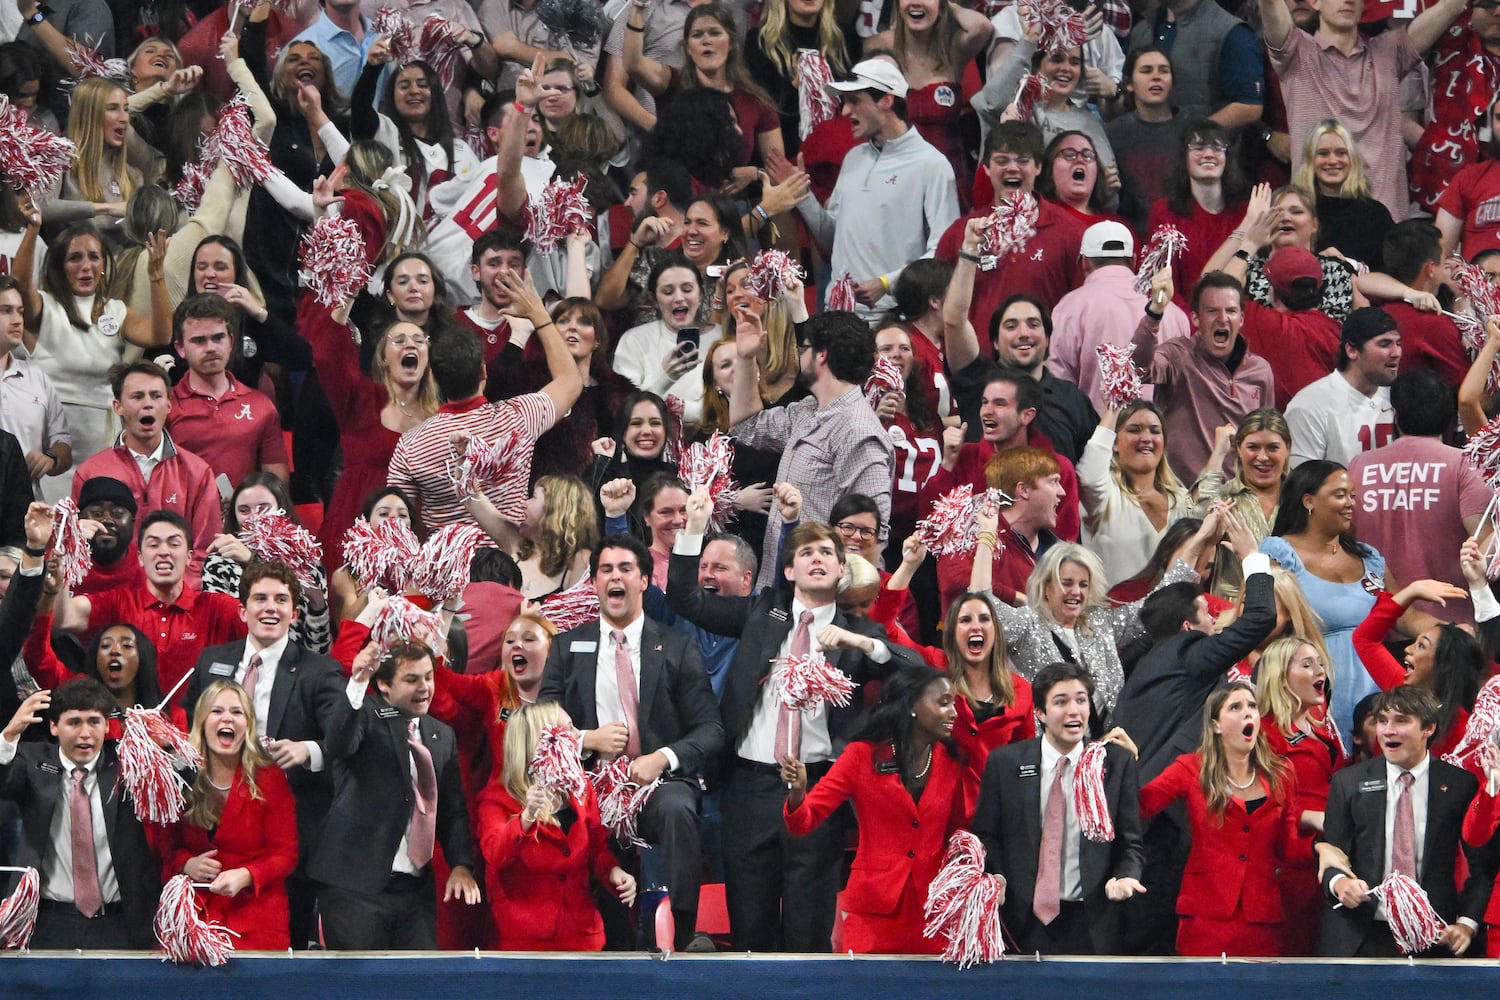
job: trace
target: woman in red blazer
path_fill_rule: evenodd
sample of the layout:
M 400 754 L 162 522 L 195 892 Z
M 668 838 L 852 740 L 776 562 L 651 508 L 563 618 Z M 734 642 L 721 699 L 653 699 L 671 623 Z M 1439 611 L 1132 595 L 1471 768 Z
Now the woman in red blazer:
M 297 865 L 298 849 L 294 801 L 285 775 L 260 750 L 251 700 L 243 688 L 227 679 L 212 683 L 197 700 L 191 739 L 206 761 L 188 794 L 184 815 L 178 823 L 151 831 L 168 877 L 183 873 L 211 887 L 200 892 L 206 919 L 235 931 L 237 951 L 289 949 L 288 904 L 283 882 Z
M 1500 825 L 1500 799 L 1494 792 L 1500 785 L 1500 749 L 1491 741 L 1487 741 L 1478 757 L 1483 774 L 1479 792 L 1471 802 L 1462 825 L 1462 842 L 1471 847 L 1483 847 L 1490 843 Z M 1486 958 L 1500 958 L 1500 893 L 1492 891 L 1485 914 L 1486 934 Z
M 1180 922 L 1176 949 L 1180 955 L 1278 956 L 1281 952 L 1284 914 L 1277 870 L 1297 832 L 1298 816 L 1295 781 L 1286 762 L 1272 752 L 1262 732 L 1254 688 L 1242 681 L 1215 690 L 1206 701 L 1203 735 L 1198 752 L 1181 756 L 1141 790 L 1141 817 L 1144 822 L 1180 798 L 1186 800 L 1192 843 L 1176 906 Z
M 951 737 L 956 715 L 952 686 L 946 678 L 922 667 L 905 667 L 885 680 L 880 702 L 823 779 L 808 793 L 806 767 L 790 756 L 783 760 L 782 773 L 790 788 L 783 816 L 792 835 L 805 836 L 851 799 L 859 827 L 859 841 L 847 885 L 838 900 L 845 948 L 858 953 L 920 954 L 941 952 L 942 941 L 923 938 L 924 910 L 930 884 L 939 870 L 950 832 L 964 825 L 961 759 Z
M 608 831 L 602 826 L 592 786 L 585 783 L 583 795 L 564 798 L 557 790 L 530 783 L 528 771 L 540 737 L 547 727 L 572 722 L 556 703 L 526 705 L 509 717 L 505 728 L 503 769 L 478 797 L 479 844 L 485 861 L 486 887 L 499 936 L 499 947 L 507 951 L 599 951 L 604 945 L 603 923 L 591 892 L 591 880 L 610 887 L 627 907 L 635 900 L 635 879 L 620 867 L 608 844 Z

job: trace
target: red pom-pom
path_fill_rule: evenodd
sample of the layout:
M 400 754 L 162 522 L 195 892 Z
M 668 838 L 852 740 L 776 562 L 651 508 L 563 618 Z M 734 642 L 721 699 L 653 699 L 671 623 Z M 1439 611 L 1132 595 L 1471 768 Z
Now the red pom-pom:
M 413 576 L 412 584 L 416 590 L 437 604 L 443 604 L 462 592 L 470 581 L 470 566 L 475 552 L 485 537 L 484 532 L 475 525 L 467 523 L 453 523 L 445 526 L 431 536 L 423 546 L 421 560 Z
M 1466 457 L 1484 479 L 1492 491 L 1500 489 L 1500 416 L 1488 422 L 1470 436 L 1463 450 Z
M 180 178 L 173 190 L 174 197 L 187 213 L 192 214 L 198 211 L 212 171 L 201 162 L 193 161 L 183 164 Z
M 715 431 L 706 442 L 696 442 L 686 446 L 679 461 L 679 476 L 691 492 L 706 490 L 714 503 L 709 518 L 710 530 L 717 532 L 738 515 L 735 492 L 738 488 L 731 475 L 734 456 L 734 448 L 729 438 Z
M 1087 745 L 1081 753 L 1074 779 L 1074 807 L 1083 837 L 1095 842 L 1112 842 L 1115 836 L 1115 832 L 1104 785 L 1107 744 L 1099 741 Z
M 745 288 L 758 297 L 768 301 L 780 298 L 793 283 L 805 280 L 806 272 L 796 260 L 786 252 L 775 248 L 761 251 L 755 258 L 745 279 Z
M 370 280 L 371 268 L 367 261 L 364 240 L 357 224 L 353 220 L 329 214 L 317 220 L 302 239 L 299 278 L 300 285 L 310 290 L 320 304 L 335 307 L 342 305 Z
M 75 77 L 79 81 L 91 78 L 103 78 L 112 80 L 122 84 L 128 84 L 131 75 L 127 60 L 120 58 L 103 59 L 97 48 L 72 40 L 65 40 L 69 54 L 76 68 Z
M 957 830 L 949 838 L 943 865 L 929 887 L 924 914 L 927 921 L 922 934 L 927 938 L 944 937 L 946 944 L 942 957 L 943 961 L 957 964 L 961 968 L 998 961 L 1004 953 L 1000 898 L 1003 887 L 1001 877 L 985 873 L 985 850 L 978 837 L 965 830 Z
M 530 449 L 519 433 L 512 430 L 502 438 L 493 439 L 465 434 L 452 443 L 447 464 L 447 474 L 460 500 L 486 491 L 488 487 L 500 485 L 518 476 L 523 460 L 530 454 Z M 437 419 L 451 419 L 448 415 L 440 414 Z
M 850 273 L 846 272 L 830 284 L 827 295 L 827 311 L 857 311 L 858 303 L 855 293 L 856 284 Z
M 1141 256 L 1133 287 L 1136 292 L 1143 295 L 1149 295 L 1154 275 L 1163 268 L 1170 268 L 1174 257 L 1180 257 L 1188 248 L 1187 238 L 1180 230 L 1169 225 L 1157 226 L 1151 234 Z
M 1017 117 L 1020 121 L 1027 122 L 1031 121 L 1037 106 L 1045 93 L 1046 81 L 1040 74 L 1028 73 L 1022 76 L 1013 102 Z
M 972 485 L 964 484 L 936 498 L 927 517 L 917 522 L 916 528 L 923 545 L 935 556 L 956 555 L 971 552 L 976 548 L 979 530 L 976 516 L 982 509 L 993 513 L 1002 505 L 1008 505 L 1013 501 L 1001 491 L 993 489 L 974 495 Z M 995 550 L 996 557 L 1003 552 L 1003 547 L 997 539 Z
M 1471 359 L 1477 356 L 1487 340 L 1485 325 L 1490 317 L 1500 315 L 1500 289 L 1491 283 L 1487 274 L 1477 266 L 1469 263 L 1456 253 L 1448 261 L 1449 273 L 1467 301 L 1469 315 L 1451 314 L 1459 328 Z M 1497 359 L 1488 376 L 1486 392 L 1493 393 L 1500 390 L 1500 358 Z
M 580 763 L 582 746 L 580 733 L 570 725 L 554 724 L 544 728 L 538 739 L 538 743 L 528 770 L 528 776 L 533 784 L 559 790 L 571 796 L 583 796 L 587 780 Z
M 566 590 L 549 595 L 540 600 L 541 612 L 559 632 L 567 631 L 599 618 L 600 606 L 592 578 L 586 577 Z
M 304 589 L 317 586 L 317 567 L 321 564 L 322 547 L 310 532 L 290 518 L 280 509 L 248 516 L 242 520 L 238 537 L 259 561 L 283 563 L 290 568 Z
M 1080 48 L 1087 42 L 1087 27 L 1083 15 L 1065 0 L 1018 0 L 1016 7 L 1022 24 L 1038 33 L 1037 50 L 1044 53 L 1073 48 Z
M 1491 678 L 1484 685 L 1476 697 L 1462 739 L 1450 752 L 1443 755 L 1444 760 L 1456 766 L 1465 767 L 1469 761 L 1479 756 L 1484 746 L 1493 739 L 1500 726 L 1500 678 Z
M 1100 376 L 1100 392 L 1103 403 L 1108 409 L 1122 409 L 1140 398 L 1143 388 L 1143 371 L 1133 363 L 1133 346 L 1104 343 L 1098 349 Z
M 563 243 L 567 236 L 580 229 L 586 229 L 593 224 L 594 213 L 583 193 L 588 179 L 580 173 L 571 180 L 556 180 L 545 186 L 538 196 L 533 198 L 528 206 L 526 239 L 539 252 L 551 252 Z
M 388 42 L 391 60 L 397 67 L 403 67 L 419 56 L 416 39 L 416 32 L 410 21 L 397 9 L 390 7 L 380 7 L 373 22 L 375 34 L 388 36 Z
M 863 388 L 866 399 L 872 408 L 877 408 L 881 400 L 890 393 L 903 391 L 905 384 L 899 365 L 891 356 L 882 354 L 876 356 L 870 376 L 866 379 Z
M 37 200 L 50 190 L 57 180 L 71 168 L 76 151 L 74 143 L 69 139 L 31 125 L 24 110 L 14 106 L 5 95 L 0 94 L 0 168 L 13 188 L 30 193 Z
M 821 652 L 815 652 L 807 656 L 789 656 L 775 659 L 768 682 L 771 686 L 772 696 L 777 702 L 795 711 L 810 712 L 825 704 L 841 707 L 847 706 L 857 685 L 849 676 L 830 664 Z
M 75 590 L 89 574 L 93 565 L 91 548 L 79 528 L 79 515 L 76 503 L 70 498 L 64 498 L 53 508 L 53 550 L 58 556 L 60 570 L 69 590 Z
M 234 951 L 233 938 L 237 934 L 222 925 L 208 922 L 201 913 L 196 896 L 196 887 L 188 875 L 180 874 L 171 878 L 163 888 L 154 921 L 155 936 L 171 961 L 178 964 L 192 964 L 213 967 L 223 965 Z
M 180 731 L 158 710 L 135 707 L 126 709 L 118 748 L 119 764 L 119 781 L 132 797 L 136 815 L 142 822 L 168 824 L 178 822 L 185 805 L 184 793 L 188 785 L 176 768 L 176 761 L 180 760 L 190 767 L 203 767 L 202 755 L 192 746 L 188 736 Z
M 404 534 L 397 536 L 397 529 L 382 531 L 371 527 L 365 517 L 360 517 L 351 525 L 342 542 L 345 563 L 361 594 L 367 593 L 376 586 L 384 586 L 393 592 L 402 592 L 409 577 L 411 562 L 420 556 L 420 546 L 410 528 L 403 523 Z M 392 518 L 382 524 L 381 528 L 397 519 Z
M 629 779 L 630 758 L 620 755 L 599 768 L 589 777 L 593 784 L 603 825 L 608 828 L 621 843 L 642 847 L 647 845 L 638 835 L 638 822 L 640 811 L 661 783 L 660 777 L 644 787 Z
M 38 870 L 27 866 L 22 873 L 14 892 L 0 904 L 0 946 L 8 950 L 25 949 L 29 942 L 34 928 L 40 900 L 40 880 Z
M 219 109 L 216 126 L 204 143 L 202 159 L 204 163 L 226 163 L 237 186 L 244 188 L 263 182 L 277 170 L 270 159 L 268 149 L 254 134 L 248 99 L 243 93 L 238 93 L 233 99 Z
M 1402 953 L 1410 955 L 1423 951 L 1439 942 L 1447 924 L 1434 910 L 1426 892 L 1417 881 L 1404 873 L 1393 872 L 1370 893 L 1384 903 L 1391 933 Z
M 839 104 L 828 91 L 827 85 L 833 82 L 833 75 L 827 59 L 815 49 L 798 49 L 796 55 L 796 70 L 799 83 L 799 139 L 805 139 L 819 125 L 837 117 L 839 113 Z
M 987 220 L 982 234 L 979 254 L 981 258 L 980 269 L 992 270 L 1003 256 L 1021 251 L 1035 235 L 1039 216 L 1039 205 L 1034 196 L 1028 193 L 1020 193 L 997 206 Z
M 686 404 L 682 398 L 673 394 L 669 394 L 663 399 L 671 418 L 667 442 L 662 455 L 663 461 L 674 463 L 679 462 L 684 449 L 684 421 Z
M 451 87 L 464 63 L 463 56 L 465 49 L 463 42 L 470 31 L 461 24 L 437 14 L 430 14 L 424 22 L 418 35 L 416 45 L 422 59 L 431 65 L 438 75 L 445 89 Z
M 383 657 L 396 643 L 408 641 L 423 642 L 439 656 L 446 652 L 445 627 L 441 614 L 424 610 L 403 595 L 392 595 L 382 608 L 371 628 L 370 639 L 376 644 L 379 656 Z

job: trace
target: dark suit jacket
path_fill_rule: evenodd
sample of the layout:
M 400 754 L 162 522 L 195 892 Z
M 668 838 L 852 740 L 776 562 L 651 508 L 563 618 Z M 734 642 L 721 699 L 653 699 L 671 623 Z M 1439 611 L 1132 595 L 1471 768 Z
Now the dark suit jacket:
M 409 720 L 372 691 L 357 712 L 342 695 L 333 716 L 324 748 L 333 770 L 334 795 L 319 842 L 308 866 L 308 874 L 320 883 L 371 895 L 379 893 L 387 883 L 395 853 L 408 827 L 414 802 L 411 753 L 407 740 Z M 453 729 L 425 715 L 420 722 L 420 734 L 433 759 L 439 790 L 435 837 L 450 867 L 474 867 L 474 852 Z
M 1041 737 L 996 748 L 988 758 L 971 827 L 986 847 L 986 871 L 1003 875 L 1007 881 L 1004 915 L 1007 925 L 1019 934 L 1027 922 L 1035 920 L 1032 909 L 1041 839 Z M 1097 843 L 1080 835 L 1078 846 L 1084 909 L 1096 955 L 1120 952 L 1120 908 L 1106 900 L 1104 888 L 1109 878 L 1123 877 L 1140 879 L 1144 861 L 1136 763 L 1131 753 L 1111 744 L 1106 751 L 1104 785 L 1116 836 L 1110 843 Z
M 1142 785 L 1152 780 L 1180 755 L 1196 751 L 1201 734 L 1203 703 L 1229 670 L 1271 633 L 1277 619 L 1271 574 L 1253 573 L 1244 586 L 1244 611 L 1234 623 L 1219 634 L 1209 635 L 1196 631 L 1183 631 L 1157 644 L 1143 656 L 1127 679 L 1109 721 L 1127 730 L 1140 749 L 1139 770 Z
M 770 588 L 753 597 L 724 597 L 705 591 L 697 585 L 698 556 L 675 554 L 671 557 L 667 595 L 672 610 L 707 631 L 741 640 L 730 666 L 721 701 L 725 730 L 725 749 L 731 755 L 748 729 L 772 664 L 794 626 L 790 616 L 792 593 Z M 863 619 L 851 619 L 838 611 L 832 624 L 883 642 L 892 654 L 887 664 L 878 664 L 859 651 L 846 649 L 827 651 L 827 661 L 859 683 L 881 678 L 903 665 L 923 665 L 923 661 L 912 651 L 891 641 L 882 625 Z M 829 707 L 828 724 L 835 754 L 843 749 L 862 711 L 858 696 L 846 708 Z
M 122 904 L 134 947 L 153 948 L 153 921 L 161 890 L 160 864 L 150 850 L 142 823 L 136 815 L 133 801 L 122 785 L 118 785 L 119 763 L 115 742 L 106 740 L 95 776 L 100 790 L 107 835 Z M 22 835 L 14 864 L 42 869 L 43 858 L 51 849 L 50 829 L 57 808 L 66 808 L 58 746 L 54 743 L 25 743 L 18 745 L 16 758 L 8 765 L 0 768 L 0 798 L 15 802 L 21 811 Z
M 695 777 L 703 771 L 704 763 L 722 747 L 725 734 L 718 707 L 693 636 L 663 627 L 647 617 L 642 629 L 638 726 L 642 753 L 650 753 L 668 746 L 677 757 L 679 767 L 673 777 Z M 597 619 L 555 637 L 551 644 L 537 700 L 560 702 L 578 727 L 585 730 L 599 728 L 595 691 L 599 651 L 603 646 L 601 623 Z
M 23 698 L 18 690 L 11 671 L 12 665 L 21 653 L 32 627 L 44 584 L 44 574 L 24 576 L 18 571 L 13 577 L 4 597 L 0 599 L 0 672 L 0 718 L 8 720 L 14 716 Z M 34 733 L 45 732 L 45 726 L 31 726 L 23 738 L 32 739 Z
M 1455 889 L 1455 869 L 1463 819 L 1479 783 L 1471 773 L 1434 757 L 1430 764 L 1427 813 L 1418 879 L 1438 914 L 1449 923 L 1466 916 L 1482 925 L 1496 870 L 1494 846 L 1475 848 L 1464 846 L 1470 869 L 1461 891 Z M 1333 774 L 1324 822 L 1324 840 L 1343 850 L 1356 875 L 1373 887 L 1385 877 L 1386 762 L 1382 756 Z M 1376 905 L 1371 901 L 1355 909 L 1324 909 L 1320 932 L 1319 954 L 1332 957 L 1352 957 L 1374 923 Z M 1325 893 L 1339 870 L 1330 868 L 1322 880 Z
M 265 733 L 259 734 L 273 739 L 315 741 L 324 747 L 325 769 L 316 773 L 300 766 L 286 773 L 296 802 L 300 854 L 304 864 L 316 848 L 318 833 L 333 797 L 333 784 L 324 739 L 340 703 L 347 710 L 346 680 L 337 661 L 289 642 L 276 668 Z M 206 649 L 199 658 L 184 702 L 191 710 L 202 691 L 218 679 L 232 679 L 246 648 L 246 639 Z

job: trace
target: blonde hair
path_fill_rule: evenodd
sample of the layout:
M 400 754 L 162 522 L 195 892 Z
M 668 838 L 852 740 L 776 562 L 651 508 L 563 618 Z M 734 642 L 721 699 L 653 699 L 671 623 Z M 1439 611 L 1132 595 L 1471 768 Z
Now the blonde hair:
M 1150 401 L 1138 400 L 1125 407 L 1117 421 L 1116 438 L 1121 433 L 1124 426 L 1135 414 L 1145 410 L 1153 414 L 1161 425 L 1162 448 L 1153 478 L 1153 485 L 1160 492 L 1169 498 L 1172 508 L 1182 510 L 1190 499 L 1188 491 L 1178 479 L 1167 460 L 1168 446 L 1168 433 L 1166 421 L 1159 407 Z M 1110 468 L 1115 483 L 1125 497 L 1139 507 L 1139 495 L 1134 486 L 1127 481 L 1120 466 L 1117 455 L 1112 450 Z
M 796 75 L 796 53 L 787 36 L 790 20 L 787 0 L 770 0 L 765 5 L 759 33 L 759 41 L 765 53 L 781 74 L 790 82 Z M 826 58 L 835 77 L 845 75 L 850 67 L 844 36 L 838 24 L 833 0 L 825 0 L 817 19 L 818 51 Z
M 368 195 L 380 208 L 386 227 L 386 242 L 380 261 L 389 262 L 425 242 L 425 229 L 415 225 L 416 208 L 404 190 L 391 187 L 385 180 L 386 175 L 395 165 L 394 153 L 381 142 L 371 139 L 355 139 L 345 153 L 346 177 L 349 185 Z
M 702 399 L 702 417 L 700 425 L 705 431 L 717 430 L 727 434 L 731 428 L 728 399 L 721 395 L 715 383 L 715 356 L 721 348 L 733 350 L 735 344 L 733 332 L 728 329 L 728 317 L 726 317 L 726 338 L 721 340 L 712 347 L 702 366 L 703 394 Z
M 780 298 L 766 301 L 761 323 L 766 335 L 764 342 L 767 362 L 761 367 L 762 385 L 773 385 L 796 373 L 798 369 L 798 355 L 795 326 L 787 306 Z M 726 340 L 733 341 L 736 334 L 736 317 L 730 309 L 725 315 L 723 325 Z M 724 288 L 728 286 L 728 278 L 736 272 L 750 269 L 750 262 L 743 258 L 730 264 L 724 275 Z
M 573 476 L 549 475 L 538 478 L 533 488 L 542 490 L 545 496 L 542 517 L 535 539 L 524 539 L 520 551 L 522 560 L 538 553 L 540 570 L 544 575 L 553 576 L 563 572 L 580 551 L 592 551 L 600 542 L 600 526 L 592 495 L 583 481 Z
M 1294 634 L 1275 639 L 1263 652 L 1255 667 L 1255 682 L 1261 697 L 1262 714 L 1271 717 L 1283 733 L 1291 734 L 1295 727 L 1295 720 L 1302 711 L 1300 699 L 1290 688 L 1287 682 L 1287 673 L 1292 660 L 1304 646 L 1311 648 L 1321 657 L 1320 645 L 1300 635 Z
M 371 363 L 371 379 L 389 394 L 392 386 L 391 375 L 384 358 L 384 349 L 394 327 L 401 324 L 415 327 L 421 333 L 421 328 L 414 324 L 399 320 L 387 325 L 377 338 Z M 423 373 L 418 386 L 417 406 L 424 418 L 434 415 L 439 407 L 438 393 L 434 377 L 429 366 Z
M 1234 692 L 1243 690 L 1255 698 L 1255 687 L 1248 682 L 1238 681 L 1214 690 L 1205 702 L 1199 752 L 1201 762 L 1200 786 L 1205 798 L 1208 812 L 1217 825 L 1221 825 L 1228 805 L 1228 760 L 1221 739 L 1214 729 L 1218 714 Z M 1280 803 L 1285 793 L 1285 781 L 1288 769 L 1285 759 L 1271 750 L 1263 728 L 1257 731 L 1255 743 L 1250 755 L 1251 771 L 1265 777 L 1270 785 L 1269 796 L 1273 802 Z
M 528 771 L 541 735 L 547 727 L 565 722 L 565 714 L 560 705 L 553 702 L 524 705 L 509 717 L 505 726 L 501 772 L 500 778 L 504 788 L 516 801 L 524 806 L 531 784 Z M 553 825 L 560 825 L 552 813 L 540 813 L 537 820 Z
M 246 722 L 245 737 L 241 750 L 239 765 L 241 777 L 253 800 L 260 801 L 263 797 L 254 778 L 257 769 L 272 764 L 260 749 L 253 704 L 247 691 L 237 683 L 228 679 L 219 679 L 210 684 L 199 697 L 194 708 L 190 740 L 193 747 L 207 757 L 207 742 L 203 735 L 209 712 L 220 694 L 228 690 L 235 693 L 243 709 Z M 186 796 L 186 807 L 183 816 L 188 823 L 205 830 L 212 829 L 219 821 L 223 806 L 222 793 L 211 785 L 208 763 L 204 762 Z
M 1105 573 L 1102 563 L 1094 553 L 1078 544 L 1059 542 L 1052 545 L 1038 561 L 1027 581 L 1026 588 L 1027 604 L 1044 623 L 1055 624 L 1055 620 L 1047 606 L 1045 598 L 1046 585 L 1051 582 L 1061 587 L 1060 572 L 1063 565 L 1069 563 L 1079 565 L 1090 573 L 1090 581 L 1086 598 L 1078 621 L 1079 631 L 1087 631 L 1087 614 L 1094 608 L 1109 606 Z
M 843 594 L 850 590 L 873 586 L 879 586 L 881 582 L 879 570 L 867 559 L 857 553 L 845 552 L 845 569 L 838 583 L 837 592 Z
M 1315 123 L 1309 130 L 1304 141 L 1301 163 L 1292 180 L 1293 186 L 1315 193 L 1318 189 L 1314 166 L 1314 160 L 1318 143 L 1324 134 L 1334 134 L 1345 144 L 1349 157 L 1349 171 L 1335 196 L 1342 198 L 1367 198 L 1372 196 L 1372 189 L 1364 167 L 1364 161 L 1353 136 L 1340 120 L 1333 118 L 1324 118 Z
M 104 118 L 106 106 L 115 90 L 121 94 L 121 108 L 125 109 L 126 91 L 117 82 L 101 77 L 93 77 L 83 81 L 74 88 L 68 124 L 68 135 L 76 147 L 70 174 L 74 184 L 85 200 L 100 203 L 128 200 L 139 185 L 138 175 L 128 166 L 125 144 L 115 149 L 106 144 L 104 136 Z M 118 200 L 107 188 L 112 180 L 120 185 L 120 194 Z

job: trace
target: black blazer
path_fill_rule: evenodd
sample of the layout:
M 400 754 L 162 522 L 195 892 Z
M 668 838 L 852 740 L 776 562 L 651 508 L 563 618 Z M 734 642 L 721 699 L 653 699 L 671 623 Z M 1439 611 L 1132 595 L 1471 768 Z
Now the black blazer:
M 1433 757 L 1430 763 L 1427 814 L 1418 880 L 1438 914 L 1449 923 L 1466 916 L 1482 926 L 1496 870 L 1494 844 L 1479 848 L 1464 847 L 1470 869 L 1461 891 L 1455 889 L 1454 876 L 1463 818 L 1479 784 L 1473 774 Z M 1330 868 L 1322 878 L 1325 893 L 1336 874 L 1354 874 L 1373 887 L 1385 877 L 1386 760 L 1382 756 L 1333 774 L 1324 822 L 1324 840 L 1344 851 L 1354 869 L 1353 873 Z M 1352 957 L 1374 923 L 1375 905 L 1372 900 L 1354 910 L 1330 907 L 1321 921 L 1319 954 L 1331 957 Z
M 338 663 L 289 641 L 277 665 L 264 735 L 268 738 L 318 742 L 324 748 L 325 766 L 321 773 L 300 767 L 286 773 L 296 801 L 301 860 L 305 863 L 316 847 L 318 832 L 334 795 L 325 737 L 340 702 L 347 709 L 346 680 Z M 200 655 L 188 688 L 186 705 L 195 706 L 200 693 L 217 679 L 232 679 L 247 646 L 244 639 L 207 649 Z
M 105 741 L 96 774 L 114 870 L 133 948 L 154 948 L 153 920 L 161 891 L 161 865 L 148 846 L 145 832 L 129 793 L 118 783 L 119 763 L 115 741 Z M 56 743 L 21 743 L 11 764 L 0 768 L 0 798 L 15 802 L 21 812 L 22 834 L 14 864 L 42 870 L 43 857 L 51 851 L 51 824 L 58 808 L 66 808 L 63 792 L 64 777 Z
M 392 861 L 409 824 L 414 801 L 411 752 L 406 738 L 410 720 L 372 690 L 357 712 L 342 694 L 323 746 L 333 772 L 334 797 L 307 872 L 317 882 L 371 895 L 382 892 L 392 870 Z M 475 857 L 453 729 L 425 715 L 420 722 L 420 734 L 433 759 L 438 785 L 436 837 L 450 866 L 474 868 Z
M 1032 909 L 1041 839 L 1041 737 L 996 748 L 988 757 L 971 827 L 986 847 L 986 871 L 1003 875 L 1007 882 L 1004 918 L 1013 933 L 1019 934 L 1029 921 L 1036 920 Z M 1136 762 L 1131 753 L 1112 744 L 1106 750 L 1104 785 L 1116 836 L 1110 843 L 1097 843 L 1080 835 L 1078 847 L 1085 915 L 1096 954 L 1115 954 L 1120 952 L 1120 908 L 1107 901 L 1104 888 L 1109 878 L 1141 878 L 1144 859 Z
M 663 627 L 648 617 L 642 629 L 638 724 L 642 753 L 649 753 L 668 746 L 678 759 L 676 777 L 695 778 L 724 743 L 724 729 L 716 701 L 693 636 Z M 599 726 L 595 693 L 599 651 L 606 641 L 598 619 L 553 637 L 538 696 L 538 702 L 559 701 L 580 729 L 595 729 Z
M 19 656 L 32 627 L 44 584 L 44 574 L 29 576 L 22 575 L 18 569 L 0 603 L 0 676 L 0 718 L 8 720 L 14 716 L 24 698 L 17 686 L 11 667 Z M 29 741 L 47 733 L 46 725 L 32 725 L 22 737 Z
M 698 556 L 672 554 L 666 595 L 672 610 L 706 631 L 740 639 L 728 672 L 721 701 L 728 754 L 732 754 L 749 727 L 772 663 L 794 627 L 790 614 L 793 596 L 788 590 L 769 588 L 752 597 L 725 597 L 702 590 L 697 583 Z M 884 643 L 891 653 L 891 660 L 880 665 L 857 650 L 841 649 L 826 652 L 828 661 L 858 683 L 881 678 L 904 665 L 925 665 L 914 652 L 890 640 L 882 625 L 863 619 L 853 619 L 837 611 L 832 624 Z M 861 703 L 857 697 L 846 708 L 829 707 L 828 724 L 835 753 L 842 751 L 861 714 Z

